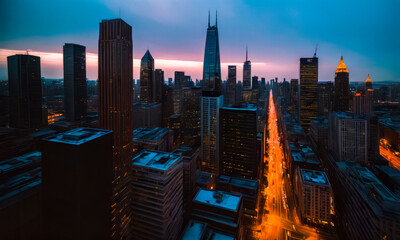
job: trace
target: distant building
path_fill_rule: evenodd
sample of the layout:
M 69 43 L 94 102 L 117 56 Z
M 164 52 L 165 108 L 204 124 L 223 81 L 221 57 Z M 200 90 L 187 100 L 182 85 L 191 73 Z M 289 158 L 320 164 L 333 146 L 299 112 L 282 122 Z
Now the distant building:
M 224 175 L 254 179 L 258 179 L 260 174 L 261 166 L 261 146 L 258 150 L 257 143 L 257 108 L 253 105 L 243 105 L 245 106 L 226 107 L 220 108 L 220 144 L 220 158 L 219 174 Z
M 186 146 L 195 144 L 200 143 L 201 134 L 201 103 L 202 89 L 199 87 L 192 87 L 183 89 L 182 110 L 182 127 L 184 142 Z
M 131 234 L 130 228 L 131 224 L 130 210 L 128 209 L 130 196 L 129 180 L 131 175 L 130 161 L 132 156 L 133 106 L 133 60 L 132 27 L 120 19 L 102 20 L 99 29 L 98 58 L 98 100 L 99 128 L 112 130 L 114 139 L 114 157 L 113 161 L 114 177 L 112 213 L 113 213 L 112 219 L 115 226 L 113 229 L 113 239 L 130 238 Z
M 9 100 L 10 126 L 14 128 L 31 129 L 38 129 L 44 125 L 42 105 L 42 83 L 41 74 L 40 57 L 29 55 L 16 54 L 12 56 L 7 56 L 8 78 Z
M 365 91 L 360 91 L 356 92 L 353 96 L 352 105 L 352 109 L 356 114 L 363 115 L 371 116 L 374 114 L 373 109 L 373 96 L 374 90 L 372 86 L 371 80 L 368 74 L 368 78 L 366 80 L 366 86 L 364 90 Z
M 113 165 L 113 131 L 106 130 L 83 128 L 78 128 L 73 130 L 59 134 L 43 139 L 42 165 L 43 175 L 42 193 L 43 209 L 43 233 L 44 239 L 103 239 L 112 237 L 112 209 L 113 187 L 112 183 L 114 174 Z
M 258 76 L 253 76 L 252 79 L 252 89 L 258 89 L 259 87 L 258 80 Z
M 183 131 L 182 114 L 174 114 L 170 116 L 168 120 L 168 128 L 173 130 L 173 133 L 174 145 L 173 149 L 175 149 L 181 146 L 184 142 Z
M 78 121 L 86 114 L 87 110 L 87 94 L 86 71 L 86 50 L 85 46 L 74 44 L 66 43 L 63 48 L 64 62 L 63 61 L 64 73 L 64 116 L 67 121 Z
M 224 97 L 224 105 L 234 105 L 236 102 L 236 66 L 228 66 L 228 72 L 227 87 L 226 94 Z
M 163 151 L 167 152 L 172 151 L 173 147 L 173 131 L 167 128 L 159 128 L 138 128 L 133 131 L 133 142 L 134 152 L 138 152 L 144 149 Z
M 150 53 L 148 49 L 145 54 L 142 58 L 141 60 L 140 73 L 140 101 L 143 103 L 153 103 L 154 101 L 153 91 L 155 91 L 154 66 L 154 59 Z
M 174 93 L 174 113 L 177 114 L 181 113 L 182 111 L 182 106 L 183 90 L 186 86 L 186 82 L 185 73 L 181 71 L 175 71 Z
M 300 103 L 299 101 L 300 113 L 300 125 L 304 128 L 305 132 L 308 132 L 311 120 L 317 116 L 318 104 L 317 92 L 318 78 L 318 60 L 317 56 L 312 58 L 300 58 L 300 90 L 299 95 Z
M 163 127 L 167 127 L 168 125 L 168 120 L 171 115 L 174 114 L 174 102 L 173 88 L 165 84 L 163 84 L 162 97 L 162 115 L 161 126 Z
M 331 82 L 327 82 L 325 83 L 319 83 L 318 86 L 318 116 L 323 117 L 327 117 L 329 112 L 333 111 L 334 97 L 334 84 Z
M 41 216 L 42 212 L 41 195 L 42 172 L 41 169 L 41 152 L 34 151 L 23 155 L 0 161 L 0 223 L 0 239 L 14 239 L 18 240 L 31 239 L 41 239 Z
M 236 239 L 242 239 L 243 233 L 243 226 L 242 222 L 243 210 L 243 201 L 242 196 L 238 194 L 200 189 L 196 195 L 193 200 L 193 204 L 192 219 L 196 221 L 200 221 L 208 224 L 214 228 L 234 235 Z
M 162 98 L 164 82 L 164 71 L 160 69 L 156 69 L 154 73 L 155 77 L 154 76 L 153 93 L 153 102 L 162 103 L 163 103 Z
M 335 95 L 334 100 L 334 111 L 340 112 L 344 112 L 349 110 L 350 91 L 349 86 L 349 71 L 348 71 L 346 66 L 343 61 L 343 55 L 341 58 L 338 66 L 335 73 L 335 87 L 334 91 Z
M 183 182 L 182 159 L 182 155 L 150 150 L 144 150 L 132 158 L 133 178 L 131 182 L 133 191 L 133 199 L 131 199 L 131 204 L 133 211 L 133 228 L 134 234 L 133 239 L 165 239 L 172 240 L 177 239 L 181 230 L 183 222 Z
M 297 168 L 295 179 L 295 190 L 297 198 L 299 202 L 299 208 L 302 219 L 310 223 L 315 223 L 323 225 L 327 224 L 331 222 L 331 205 L 332 191 L 327 175 L 322 171 L 311 170 L 309 169 Z
M 299 90 L 298 79 L 291 79 L 290 84 L 290 95 L 289 106 L 288 111 L 298 117 L 298 112 L 299 104 L 298 106 L 299 98 Z
M 157 103 L 134 103 L 133 106 L 133 112 L 135 113 L 133 116 L 133 124 L 132 122 L 133 129 L 140 128 L 148 128 L 161 127 L 162 115 L 162 105 Z
M 324 148 L 329 145 L 328 144 L 328 119 L 326 118 L 319 117 L 313 120 L 312 121 L 310 127 L 310 136 L 315 145 L 319 147 Z
M 329 149 L 331 150 L 337 161 L 346 161 L 348 160 L 357 162 L 362 165 L 366 165 L 368 161 L 368 126 L 366 118 L 355 114 L 350 112 L 345 113 L 331 112 L 329 115 Z
M 246 61 L 244 62 L 243 69 L 243 89 L 248 90 L 246 89 L 251 89 L 251 62 L 248 58 L 248 50 L 246 45 Z

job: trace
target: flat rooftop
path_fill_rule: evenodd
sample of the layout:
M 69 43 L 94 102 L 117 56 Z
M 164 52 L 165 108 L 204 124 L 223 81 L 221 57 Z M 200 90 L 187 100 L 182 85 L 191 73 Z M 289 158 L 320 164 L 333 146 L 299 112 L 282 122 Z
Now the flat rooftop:
M 142 142 L 142 141 L 151 142 L 156 142 L 162 138 L 163 136 L 169 132 L 169 129 L 167 128 L 161 128 L 155 127 L 157 128 L 138 128 L 133 131 L 133 141 Z
M 34 164 L 38 164 L 41 160 L 41 152 L 37 151 L 32 151 L 34 152 L 27 153 L 23 155 L 11 158 L 6 160 L 0 161 L 0 175 L 1 175 L 19 168 L 29 165 Z
M 388 118 L 380 119 L 379 122 L 379 124 L 385 127 L 393 129 L 395 132 L 400 133 L 400 122 L 397 121 L 393 121 L 390 117 Z
M 190 220 L 186 227 L 186 228 L 183 235 L 182 240 L 233 240 L 236 239 L 232 236 L 221 233 L 214 230 L 207 223 L 199 222 L 201 221 Z
M 250 189 L 257 190 L 258 182 L 257 180 L 247 179 L 234 177 L 223 175 L 221 175 L 217 180 L 217 181 L 225 183 L 229 183 L 232 185 L 244 188 Z
M 232 105 L 228 107 L 221 107 L 221 109 L 231 110 L 244 111 L 257 111 L 257 106 L 254 104 L 243 104 L 239 105 Z
M 358 115 L 353 112 L 347 111 L 349 112 L 336 112 L 332 113 L 334 114 L 340 118 L 349 119 L 361 120 L 365 120 L 366 119 L 365 116 L 359 115 Z
M 236 194 L 229 193 L 220 191 L 214 191 L 202 189 L 200 189 L 195 197 L 193 201 L 199 202 L 208 205 L 233 211 L 238 211 L 241 198 L 241 196 Z
M 184 146 L 182 146 L 180 147 L 174 151 L 173 152 L 173 153 L 180 154 L 184 156 L 189 157 L 193 155 L 199 148 L 199 146 L 190 147 Z
M 326 172 L 321 171 L 306 169 L 304 169 L 300 168 L 300 171 L 302 179 L 304 183 L 319 185 L 326 186 L 330 186 L 328 179 L 325 173 Z
M 207 185 L 213 180 L 213 175 L 210 173 L 201 171 L 197 171 L 196 174 L 196 183 L 200 184 Z
M 80 145 L 87 142 L 92 140 L 103 136 L 107 134 L 112 133 L 112 131 L 108 130 L 101 129 L 87 128 L 78 128 L 52 136 L 45 138 L 44 139 L 44 140 L 52 142 L 56 142 L 74 145 Z
M 170 167 L 177 161 L 182 158 L 182 156 L 178 154 L 171 153 L 152 150 L 143 150 L 133 157 L 132 162 L 133 165 L 146 167 L 164 171 L 168 169 Z

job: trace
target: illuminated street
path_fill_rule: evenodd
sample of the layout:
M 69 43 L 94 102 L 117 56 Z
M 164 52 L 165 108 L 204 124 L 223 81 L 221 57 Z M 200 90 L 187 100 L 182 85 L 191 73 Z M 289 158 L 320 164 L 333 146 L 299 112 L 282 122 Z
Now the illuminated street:
M 268 121 L 268 132 L 269 132 L 267 141 L 268 147 L 268 153 L 264 159 L 265 165 L 265 169 L 264 173 L 268 181 L 268 187 L 262 191 L 266 200 L 264 208 L 264 213 L 262 221 L 260 239 L 288 239 L 289 236 L 296 235 L 296 238 L 301 237 L 300 239 L 332 239 L 329 234 L 321 233 L 317 234 L 315 228 L 301 224 L 296 212 L 296 204 L 292 186 L 288 177 L 283 170 L 284 160 L 284 156 L 279 134 L 277 120 L 277 115 L 271 90 L 269 98 Z
M 400 170 L 400 156 L 398 156 L 392 151 L 386 147 L 385 146 L 385 145 L 381 143 L 379 148 L 379 152 L 381 156 L 382 156 L 387 160 L 389 161 L 389 165 L 399 170 Z

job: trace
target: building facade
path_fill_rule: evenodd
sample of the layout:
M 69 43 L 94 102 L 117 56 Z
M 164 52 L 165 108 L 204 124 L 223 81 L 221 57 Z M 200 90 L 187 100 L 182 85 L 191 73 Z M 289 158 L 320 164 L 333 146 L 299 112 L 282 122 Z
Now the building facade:
M 318 60 L 317 56 L 312 58 L 300 58 L 300 80 L 299 103 L 300 123 L 306 132 L 308 132 L 309 126 L 311 124 L 311 120 L 317 116 L 318 104 L 317 92 L 318 84 Z
M 144 103 L 150 103 L 154 102 L 153 95 L 154 87 L 155 83 L 154 78 L 154 59 L 150 53 L 148 49 L 145 54 L 142 58 L 141 60 L 140 73 L 140 101 Z
M 334 100 L 334 110 L 338 112 L 344 112 L 349 110 L 350 91 L 349 86 L 349 71 L 348 71 L 346 66 L 343 61 L 343 55 L 341 58 L 338 66 L 335 73 L 335 87 L 334 91 L 335 95 Z

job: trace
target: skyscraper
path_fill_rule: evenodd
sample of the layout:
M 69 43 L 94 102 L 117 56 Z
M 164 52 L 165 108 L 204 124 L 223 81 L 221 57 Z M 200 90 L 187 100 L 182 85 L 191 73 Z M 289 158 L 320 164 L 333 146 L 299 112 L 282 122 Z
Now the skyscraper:
M 349 109 L 350 92 L 349 85 L 349 71 L 348 71 L 346 66 L 343 61 L 343 55 L 341 58 L 338 66 L 335 73 L 335 83 L 334 90 L 335 88 L 334 103 L 334 110 L 340 112 L 348 111 Z
M 110 239 L 112 234 L 112 202 L 113 194 L 112 190 L 113 172 L 112 160 L 113 156 L 113 131 L 97 129 L 79 128 L 73 130 L 48 137 L 43 140 L 42 164 L 43 178 L 42 188 L 43 206 L 43 233 L 44 239 Z
M 365 95 L 366 95 L 365 102 L 365 114 L 368 115 L 374 115 L 373 108 L 373 96 L 374 90 L 372 87 L 372 83 L 369 74 L 366 80 Z
M 181 71 L 175 71 L 174 90 L 174 113 L 177 114 L 181 113 L 182 109 L 182 108 L 183 88 L 186 86 L 186 82 L 185 73 Z
M 318 60 L 317 56 L 312 58 L 300 58 L 300 93 L 299 91 L 300 99 L 300 124 L 307 133 L 312 120 L 317 116 L 318 104 L 317 98 L 318 72 Z
M 40 57 L 29 55 L 16 54 L 12 56 L 7 56 L 8 76 L 9 97 L 10 109 L 10 126 L 16 128 L 40 128 L 43 124 L 42 101 L 42 83 L 41 78 Z
M 243 69 L 243 88 L 244 90 L 252 88 L 251 87 L 251 62 L 252 61 L 248 60 L 248 50 L 246 45 L 246 61 L 244 62 Z
M 298 94 L 299 90 L 298 79 L 291 79 L 290 84 L 290 98 L 289 111 L 297 117 L 298 117 L 298 104 L 299 98 Z
M 154 76 L 154 60 L 152 56 L 149 51 L 148 49 L 145 54 L 142 58 L 141 60 L 140 75 L 140 98 L 141 102 L 146 103 L 151 103 L 153 102 Z
M 252 79 L 252 89 L 258 89 L 259 87 L 258 80 L 258 76 L 253 76 Z
M 64 101 L 65 119 L 68 121 L 76 121 L 83 117 L 86 113 L 87 109 L 87 94 L 86 71 L 86 56 L 85 47 L 77 44 L 66 43 L 63 48 L 64 65 Z
M 164 71 L 160 69 L 156 69 L 154 73 L 155 77 L 154 78 L 153 97 L 153 101 L 158 103 L 162 103 L 162 94 L 164 82 Z
M 203 91 L 210 91 L 214 92 L 218 97 L 221 93 L 222 87 L 221 77 L 220 58 L 219 43 L 217 23 L 217 15 L 216 18 L 216 22 L 215 26 L 210 26 L 210 13 L 208 19 L 208 24 L 206 40 L 203 67 Z
M 114 239 L 130 239 L 130 233 L 131 219 L 130 212 L 130 192 L 129 181 L 131 174 L 132 134 L 133 130 L 132 124 L 133 120 L 133 94 L 132 81 L 133 77 L 132 32 L 132 27 L 121 19 L 113 19 L 111 20 L 104 20 L 100 23 L 98 59 L 99 63 L 98 73 L 99 101 L 99 122 L 100 128 L 113 130 L 114 134 L 113 185 L 112 214 L 113 223 L 112 235 Z
M 218 36 L 217 19 L 215 26 L 210 26 L 210 17 L 209 15 L 208 23 L 203 69 L 203 89 L 201 101 L 201 151 L 202 169 L 214 173 L 218 173 L 219 163 L 219 151 L 218 147 L 219 133 L 219 126 L 218 122 L 219 116 L 219 109 L 223 104 L 223 97 L 221 94 L 221 75 L 220 64 L 219 41 Z
M 224 101 L 225 105 L 235 104 L 236 102 L 236 66 L 228 66 L 228 70 L 227 89 L 226 94 L 224 97 Z

